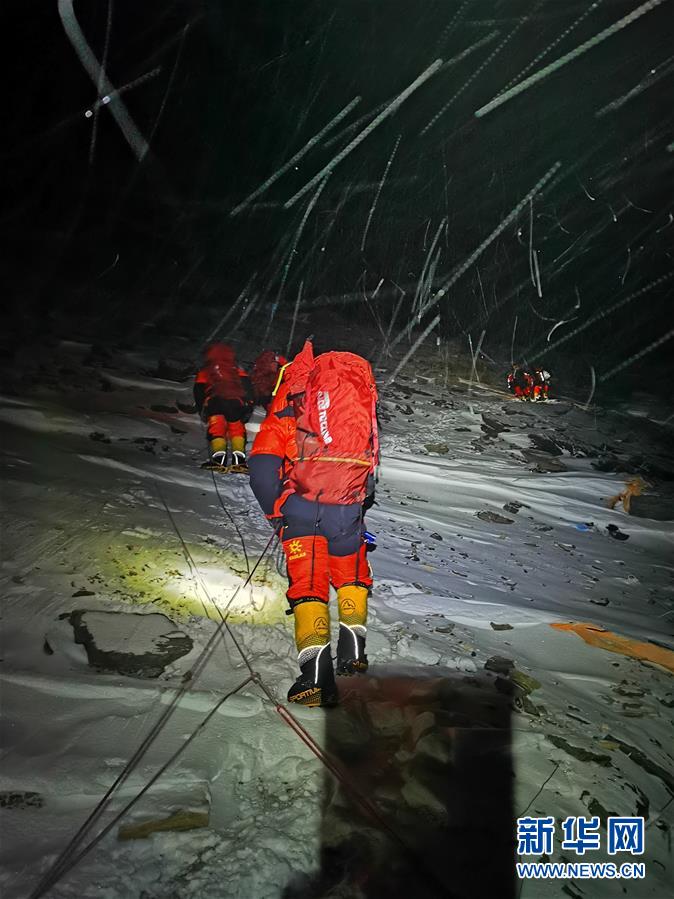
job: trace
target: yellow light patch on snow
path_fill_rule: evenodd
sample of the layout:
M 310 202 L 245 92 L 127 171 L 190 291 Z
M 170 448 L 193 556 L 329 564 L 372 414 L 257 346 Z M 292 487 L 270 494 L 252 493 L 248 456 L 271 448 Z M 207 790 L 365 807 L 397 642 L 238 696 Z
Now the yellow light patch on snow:
M 142 543 L 128 543 L 109 546 L 106 553 L 110 568 L 101 579 L 112 596 L 135 605 L 149 605 L 174 619 L 197 616 L 219 621 L 222 614 L 227 614 L 230 621 L 269 625 L 284 622 L 286 581 L 277 572 L 271 558 L 263 560 L 249 584 L 243 587 L 248 575 L 242 554 L 208 544 L 187 546 L 197 569 L 192 569 L 182 551 L 161 541 L 144 539 Z M 251 568 L 256 559 L 250 559 Z

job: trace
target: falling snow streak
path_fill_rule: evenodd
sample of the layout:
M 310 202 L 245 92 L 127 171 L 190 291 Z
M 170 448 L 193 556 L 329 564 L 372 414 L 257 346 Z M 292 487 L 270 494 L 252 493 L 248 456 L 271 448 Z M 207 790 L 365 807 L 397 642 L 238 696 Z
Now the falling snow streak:
M 363 292 L 359 291 L 346 294 L 316 297 L 309 301 L 304 303 L 304 309 L 310 309 L 353 304 L 362 302 Z M 378 291 L 376 297 L 377 301 L 392 299 L 398 296 L 398 292 L 404 289 L 392 282 L 390 287 L 386 287 Z M 366 292 L 369 299 L 375 299 L 375 291 L 371 290 Z M 407 285 L 408 290 L 416 285 Z
M 398 109 L 409 97 L 415 91 L 439 70 L 443 61 L 439 59 L 434 62 L 414 81 L 355 138 L 315 176 L 284 204 L 284 208 L 290 208 L 302 197 L 334 170 L 337 165 L 358 146 L 386 119 L 395 113 Z
M 388 352 L 389 344 L 394 325 L 403 301 L 407 293 L 401 288 L 395 285 L 399 291 L 400 295 L 396 304 L 394 307 L 387 331 L 385 347 L 385 352 Z
M 152 143 L 155 133 L 162 118 L 166 102 L 171 91 L 176 73 L 179 65 L 182 54 L 185 39 L 190 26 L 186 25 L 183 29 L 175 61 L 173 65 L 166 89 L 150 134 L 150 143 Z
M 458 267 L 444 287 L 440 289 L 421 311 L 420 315 L 423 316 L 441 300 L 456 282 L 484 251 L 516 218 L 529 201 L 536 195 L 561 167 L 561 162 L 557 161 L 526 195 L 518 203 L 494 230 L 477 248 L 462 265 Z M 414 318 L 408 325 L 397 337 L 391 346 L 395 346 L 414 326 Z
M 323 143 L 323 147 L 327 149 L 352 133 L 358 130 L 364 123 L 369 121 L 396 98 L 392 97 L 366 113 L 347 126 Z
M 553 334 L 559 327 L 571 322 L 577 317 L 575 317 L 571 319 L 563 319 L 557 322 L 552 328 L 547 335 L 546 342 L 549 343 L 551 338 Z
M 300 283 L 296 300 L 294 306 L 292 324 L 288 339 L 286 350 L 286 357 L 289 357 L 296 326 L 297 319 L 302 297 L 304 285 L 304 279 Z
M 103 98 L 103 75 L 106 69 L 108 56 L 113 12 L 113 4 L 112 0 L 108 0 L 106 27 L 102 64 L 100 70 L 97 88 L 97 95 L 99 99 L 96 104 L 93 113 L 93 119 L 89 155 L 89 165 L 93 164 L 98 127 L 98 115 L 100 98 Z
M 361 101 L 361 97 L 357 96 L 348 104 L 329 122 L 315 135 L 289 160 L 244 200 L 230 212 L 231 217 L 235 216 L 253 201 L 262 194 L 281 177 L 311 149 L 334 127 L 348 115 Z
M 303 109 L 302 113 L 298 119 L 296 126 L 293 131 L 293 136 L 300 133 L 305 124 L 309 114 L 317 99 L 327 82 L 328 79 L 327 74 L 320 83 L 317 89 L 312 97 Z
M 499 96 L 511 87 L 522 78 L 539 62 L 550 52 L 580 24 L 593 10 L 600 6 L 603 0 L 596 0 L 551 43 L 547 46 L 499 92 Z
M 392 384 L 399 373 L 405 365 L 418 349 L 427 337 L 440 321 L 440 315 L 437 315 L 418 338 L 411 348 L 404 356 L 395 369 L 391 376 L 386 380 L 386 386 Z
M 472 83 L 518 32 L 525 22 L 528 21 L 528 16 L 523 16 L 515 27 L 487 57 L 462 86 L 438 112 L 433 117 L 420 132 L 420 136 L 424 136 L 436 123 L 455 101 Z M 534 10 L 541 6 L 542 0 L 539 1 Z
M 412 309 L 415 313 L 422 302 L 425 287 L 430 288 L 433 280 L 432 272 L 427 279 L 426 275 L 431 261 L 432 255 L 435 249 L 443 229 L 448 219 L 443 218 L 440 223 L 437 229 L 424 263 L 415 294 Z
M 533 266 L 533 198 L 530 202 L 529 233 L 529 266 L 532 286 L 535 286 L 535 282 Z
M 349 125 L 336 135 L 333 136 L 323 144 L 324 148 L 328 148 L 353 132 L 365 122 L 371 119 L 395 100 L 397 95 L 394 95 Z M 474 52 L 492 41 L 500 34 L 500 31 L 494 30 L 463 51 L 443 63 L 437 73 L 441 73 L 457 64 Z
M 621 286 L 624 286 L 625 280 L 630 267 L 631 261 L 631 251 L 630 247 L 627 247 L 627 260 L 625 268 L 623 274 L 621 278 Z
M 591 402 L 594 396 L 597 381 L 596 380 L 596 374 L 594 366 L 590 364 L 591 376 L 591 386 L 590 393 L 583 407 L 586 412 L 588 411 Z
M 99 97 L 95 103 L 89 108 L 84 113 L 85 118 L 95 117 L 97 110 L 109 104 L 112 98 L 120 96 L 129 90 L 155 77 L 161 73 L 163 67 L 159 66 L 128 83 L 120 87 L 115 89 L 109 94 L 105 94 Z
M 273 303 L 265 332 L 265 341 L 268 335 L 286 283 L 287 277 L 295 255 L 302 234 L 307 221 L 321 194 L 331 174 L 329 172 L 321 182 L 307 206 L 300 222 L 287 257 L 276 299 Z
M 468 6 L 474 1 L 472 0 L 463 0 L 461 5 L 447 25 L 443 30 L 436 45 L 436 53 L 441 52 L 450 35 L 454 29 L 459 23 L 464 16 Z
M 386 166 L 371 208 L 369 212 L 361 243 L 361 252 L 364 252 L 367 236 L 376 206 L 389 170 L 401 140 L 402 135 L 398 135 L 397 139 Z
M 610 315 L 617 310 L 662 284 L 674 276 L 674 270 L 673 270 L 651 282 L 647 285 L 619 301 L 610 307 L 597 313 L 575 329 L 564 336 L 554 343 L 535 355 L 540 356 L 545 354 L 556 348 L 577 335 L 598 321 Z
M 647 2 L 577 47 L 490 101 L 475 112 L 475 117 L 481 117 L 516 96 L 573 60 L 638 19 L 645 14 L 660 5 L 667 0 L 647 0 Z
M 109 107 L 112 115 L 120 128 L 127 142 L 139 161 L 143 159 L 149 150 L 149 146 L 130 116 L 125 106 L 88 44 L 74 14 L 73 5 L 73 0 L 58 0 L 58 11 L 65 31 L 82 65 L 98 90 L 104 89 L 106 95 L 110 97 Z
M 258 272 L 255 272 L 249 280 L 235 302 L 220 320 L 216 326 L 204 340 L 203 342 L 203 346 L 208 346 L 236 310 L 240 304 L 248 294 L 250 287 L 254 280 Z
M 656 235 L 657 234 L 669 227 L 674 221 L 674 216 L 671 212 L 669 213 L 668 214 L 668 222 L 660 228 L 655 231 Z
M 478 356 L 480 352 L 483 341 L 486 335 L 486 330 L 483 330 L 480 337 L 475 352 L 473 349 L 472 339 L 469 333 L 468 337 L 472 363 L 470 380 L 480 383 L 480 381 L 476 365 Z
M 537 291 L 538 297 L 541 298 L 543 297 L 540 277 L 540 273 L 538 261 L 538 253 L 535 248 L 533 251 L 533 259 L 535 279 L 535 284 Z
M 500 35 L 500 31 L 495 29 L 480 39 L 475 43 L 455 56 L 446 61 L 441 68 L 440 73 L 454 66 L 482 47 L 496 39 Z
M 666 342 L 674 337 L 674 329 L 671 329 L 659 338 L 609 371 L 599 377 L 599 382 L 603 383 L 619 372 L 620 372 L 662 345 Z
M 674 69 L 674 65 L 671 57 L 658 68 L 652 69 L 647 77 L 641 81 L 633 88 L 625 94 L 603 107 L 595 113 L 595 117 L 599 118 L 610 112 L 618 110 L 627 102 L 651 87 L 661 79 L 669 75 Z
M 363 291 L 363 299 L 377 326 L 381 334 L 384 341 L 386 341 L 386 332 L 385 332 L 380 319 L 373 307 L 371 306 L 366 293 Z M 384 282 L 384 278 L 381 278 L 373 294 L 372 299 L 375 299 L 378 292 Z
M 260 294 L 255 294 L 250 301 L 245 307 L 240 317 L 230 330 L 230 336 L 234 334 L 241 326 L 256 307 L 260 298 Z
M 518 317 L 516 313 L 514 320 L 511 342 L 510 361 L 512 366 L 514 362 L 514 350 L 515 338 L 518 320 Z

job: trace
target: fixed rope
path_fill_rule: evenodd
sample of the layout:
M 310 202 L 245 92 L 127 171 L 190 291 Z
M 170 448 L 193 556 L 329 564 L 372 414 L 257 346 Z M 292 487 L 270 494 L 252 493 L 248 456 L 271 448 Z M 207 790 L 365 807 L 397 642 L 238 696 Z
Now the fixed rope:
M 64 867 L 51 878 L 49 883 L 36 895 L 40 896 L 47 892 L 66 874 L 81 862 L 98 843 L 126 816 L 133 806 L 137 803 L 171 766 L 206 726 L 226 701 L 255 679 L 249 675 L 236 687 L 222 697 L 218 701 L 187 738 L 142 788 L 113 818 L 78 854 L 68 860 Z
M 176 691 L 171 701 L 152 727 L 127 763 L 49 869 L 30 895 L 29 899 L 38 899 L 60 879 L 73 866 L 68 864 L 77 846 L 101 815 L 113 794 L 126 780 L 146 753 L 175 710 L 178 704 L 198 678 L 223 634 L 223 627 L 233 637 L 230 629 L 226 627 L 226 618 L 217 606 L 221 621 L 205 645 L 192 670 L 193 676 Z M 246 580 L 239 585 L 227 603 L 226 612 L 240 591 L 249 584 L 276 536 L 274 531 Z M 175 522 L 159 490 L 160 496 L 175 529 Z M 204 592 L 211 603 L 214 604 L 204 587 Z M 234 639 L 237 649 L 241 652 L 238 642 Z
M 249 672 L 248 676 L 235 688 L 218 701 L 183 744 L 159 769 L 133 799 L 73 858 L 75 849 L 83 834 L 100 815 L 114 788 L 109 790 L 61 855 L 61 860 L 56 863 L 31 895 L 29 899 L 39 899 L 82 860 L 97 845 L 164 773 L 208 723 L 227 699 L 252 682 L 258 686 L 273 706 L 278 715 L 343 787 L 368 818 L 378 825 L 415 863 L 421 879 L 442 890 L 442 895 L 447 896 L 447 888 L 427 866 L 417 853 L 386 820 L 376 805 L 356 786 L 338 761 L 324 751 L 307 730 L 288 709 L 281 705 L 256 671 L 227 622 L 230 605 L 240 589 L 249 583 L 277 534 L 276 528 L 245 583 L 238 588 L 228 602 L 224 613 L 211 598 L 190 551 L 160 491 L 158 491 L 170 520 L 192 569 L 196 574 L 207 599 L 216 608 L 221 619 L 216 635 L 226 629 Z M 152 740 L 142 741 L 149 746 L 166 722 L 166 715 L 159 721 Z M 127 765 L 128 775 L 142 755 L 137 752 L 133 755 L 136 760 L 132 766 Z
M 231 523 L 235 529 L 240 540 L 248 574 L 250 574 L 250 565 L 244 538 L 234 518 L 225 505 L 218 487 L 215 471 L 211 470 L 212 479 L 216 494 L 223 510 Z

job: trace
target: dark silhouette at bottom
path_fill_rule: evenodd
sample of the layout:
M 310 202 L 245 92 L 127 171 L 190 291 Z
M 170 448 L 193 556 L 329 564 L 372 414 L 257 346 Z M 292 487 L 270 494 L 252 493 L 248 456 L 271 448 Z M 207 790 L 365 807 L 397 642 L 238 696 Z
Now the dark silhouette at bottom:
M 354 789 L 377 809 L 377 815 L 362 806 L 350 789 L 326 772 L 321 835 L 321 869 L 311 876 L 299 875 L 284 889 L 284 899 L 366 899 L 377 897 L 432 899 L 436 897 L 510 899 L 514 896 L 514 817 L 512 804 L 511 697 L 498 689 L 504 683 L 479 674 L 432 675 L 433 669 L 373 669 L 367 677 L 339 678 L 341 704 L 326 713 L 325 750 L 344 769 Z

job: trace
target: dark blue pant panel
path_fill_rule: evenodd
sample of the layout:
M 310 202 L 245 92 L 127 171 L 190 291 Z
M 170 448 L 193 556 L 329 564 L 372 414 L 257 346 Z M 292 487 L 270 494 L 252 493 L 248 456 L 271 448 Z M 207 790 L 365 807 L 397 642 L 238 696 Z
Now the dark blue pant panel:
M 282 537 L 284 541 L 294 538 L 316 535 L 324 536 L 328 541 L 328 553 L 333 556 L 348 556 L 358 551 L 361 545 L 362 519 L 362 509 L 360 504 L 344 505 L 334 505 L 308 501 L 294 494 L 286 500 L 283 506 L 284 526 Z

